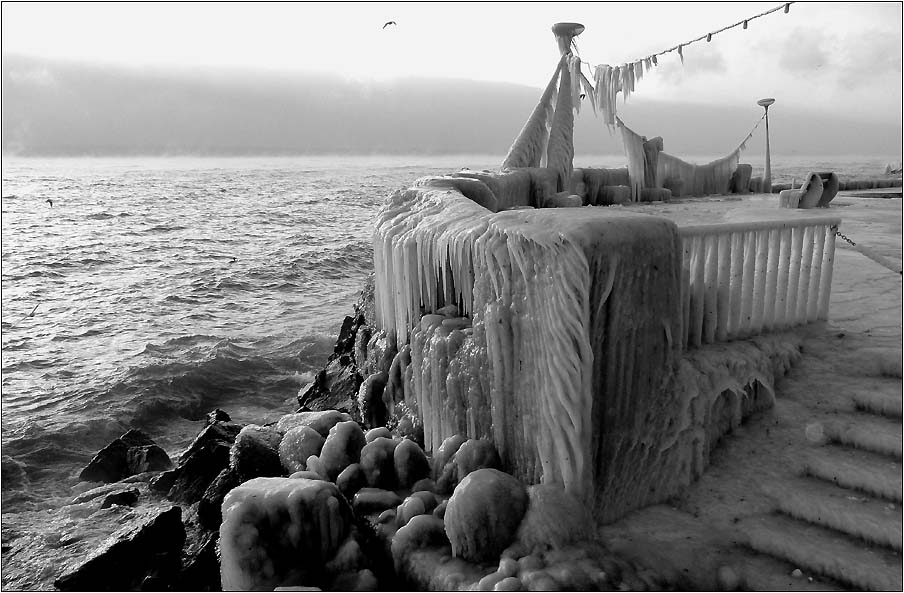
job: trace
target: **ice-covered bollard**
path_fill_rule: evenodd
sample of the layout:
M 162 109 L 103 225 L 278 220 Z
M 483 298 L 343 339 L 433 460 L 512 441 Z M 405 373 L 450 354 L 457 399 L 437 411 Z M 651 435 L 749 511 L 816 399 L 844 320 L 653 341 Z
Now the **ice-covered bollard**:
M 303 585 L 317 576 L 343 543 L 350 530 L 353 514 L 335 484 L 316 480 L 281 478 L 256 478 L 236 487 L 226 497 L 222 505 L 223 521 L 220 527 L 221 579 L 223 590 L 272 590 L 278 586 Z

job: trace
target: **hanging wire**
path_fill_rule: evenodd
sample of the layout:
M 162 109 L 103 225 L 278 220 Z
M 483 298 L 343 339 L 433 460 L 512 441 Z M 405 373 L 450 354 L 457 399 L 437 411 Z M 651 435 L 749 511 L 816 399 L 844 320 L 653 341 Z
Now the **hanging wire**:
M 746 30 L 749 22 L 755 19 L 763 17 L 775 12 L 782 10 L 787 14 L 790 7 L 794 2 L 787 2 L 763 12 L 741 20 L 735 23 L 710 32 L 693 39 L 678 44 L 674 46 L 649 55 L 643 58 L 632 60 L 625 62 L 629 64 L 646 59 L 652 59 L 654 64 L 656 64 L 656 58 L 676 50 L 681 58 L 682 62 L 684 61 L 683 48 L 689 45 L 703 40 L 710 41 L 714 35 L 718 34 L 739 26 Z M 582 59 L 581 61 L 593 70 L 596 66 L 588 61 Z

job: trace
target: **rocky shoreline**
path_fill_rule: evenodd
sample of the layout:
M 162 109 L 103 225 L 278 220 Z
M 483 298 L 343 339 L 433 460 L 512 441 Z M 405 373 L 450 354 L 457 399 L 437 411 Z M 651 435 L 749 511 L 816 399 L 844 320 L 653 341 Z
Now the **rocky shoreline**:
M 31 517 L 56 528 L 41 536 L 4 528 L 3 557 L 6 567 L 19 566 L 4 578 L 7 587 L 70 590 L 216 590 L 314 587 L 321 590 L 478 589 L 485 590 L 621 589 L 659 589 L 656 577 L 611 554 L 596 541 L 590 512 L 558 486 L 528 486 L 500 470 L 500 459 L 491 442 L 457 435 L 447 439 L 431 459 L 423 451 L 423 432 L 415 412 L 383 398 L 400 371 L 394 341 L 375 331 L 372 279 L 366 283 L 353 314 L 345 318 L 333 353 L 313 382 L 298 394 L 299 409 L 268 425 L 239 425 L 224 410 L 212 410 L 192 443 L 174 461 L 145 434 L 133 428 L 100 451 L 83 470 L 72 502 L 60 509 Z M 316 517 L 301 521 L 306 537 L 289 541 L 283 532 L 293 521 L 269 522 L 245 510 L 256 496 L 274 497 L 279 490 L 310 492 L 316 500 L 335 499 L 330 536 L 317 536 Z M 248 558 L 242 528 L 256 520 L 253 554 L 266 555 L 269 569 Z

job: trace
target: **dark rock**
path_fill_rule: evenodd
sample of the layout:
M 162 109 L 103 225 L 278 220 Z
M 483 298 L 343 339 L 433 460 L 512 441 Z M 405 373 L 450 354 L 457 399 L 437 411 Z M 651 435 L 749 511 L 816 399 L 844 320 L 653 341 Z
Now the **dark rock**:
M 103 591 L 122 591 L 139 589 L 147 577 L 153 577 L 152 582 L 155 588 L 162 590 L 174 583 L 180 568 L 182 549 L 186 534 L 181 519 L 181 507 L 175 506 L 156 514 L 143 517 L 137 522 L 125 526 L 113 534 L 84 561 L 67 570 L 53 582 L 58 589 L 66 591 L 84 590 Z
M 92 481 L 115 482 L 129 476 L 148 471 L 171 469 L 172 464 L 167 454 L 146 435 L 137 429 L 131 429 L 99 451 L 80 474 L 79 479 L 83 481 Z
M 178 589 L 185 591 L 221 591 L 220 565 L 217 553 L 218 531 L 211 531 L 204 529 L 189 529 L 187 534 L 182 556 L 182 568 L 178 580 Z
M 121 490 L 108 494 L 104 499 L 101 505 L 101 509 L 109 508 L 114 505 L 131 506 L 136 503 L 139 497 L 139 489 L 134 489 Z
M 347 364 L 342 364 L 342 357 L 330 361 L 325 369 L 320 371 L 314 381 L 298 398 L 301 411 L 313 411 L 336 410 L 350 414 L 355 419 L 360 419 L 360 412 L 357 400 L 358 390 L 363 380 L 357 369 L 350 361 L 351 357 L 347 356 Z
M 191 504 L 199 500 L 215 477 L 228 465 L 231 447 L 242 427 L 236 424 L 219 422 L 205 427 L 181 456 L 172 485 L 167 495 L 171 500 L 180 501 Z
M 149 488 L 154 491 L 166 493 L 171 489 L 179 473 L 177 469 L 162 472 L 158 474 L 149 481 Z
M 129 475 L 135 475 L 151 471 L 169 470 L 173 465 L 170 459 L 164 450 L 155 444 L 154 445 L 133 447 L 129 448 L 126 455 Z
M 232 420 L 228 413 L 218 408 L 216 408 L 208 413 L 205 420 L 205 425 L 209 425 L 214 424 L 218 422 L 228 422 Z
M 235 467 L 229 466 L 217 475 L 207 488 L 199 501 L 197 510 L 199 523 L 204 527 L 211 530 L 218 530 L 222 521 L 222 513 L 221 509 L 223 500 L 228 492 L 245 481 Z
M 359 327 L 364 323 L 364 317 L 361 313 L 354 316 L 346 316 L 341 327 L 333 355 L 331 355 L 330 360 L 337 358 L 343 355 L 353 355 L 354 351 L 355 337 Z

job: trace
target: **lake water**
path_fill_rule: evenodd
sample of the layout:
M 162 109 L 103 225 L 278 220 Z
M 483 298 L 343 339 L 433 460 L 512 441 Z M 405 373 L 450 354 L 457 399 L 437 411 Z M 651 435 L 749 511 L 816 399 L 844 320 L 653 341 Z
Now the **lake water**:
M 132 426 L 141 428 L 175 457 L 201 427 L 204 414 L 218 406 L 240 421 L 261 423 L 297 409 L 295 396 L 324 362 L 372 264 L 371 232 L 374 216 L 389 193 L 424 175 L 498 166 L 499 156 L 239 158 L 29 159 L 4 158 L 2 194 L 2 394 L 3 512 L 53 507 L 69 499 L 79 471 L 97 450 Z M 900 162 L 900 156 L 885 158 L 773 157 L 773 182 L 800 180 L 808 170 L 834 170 L 847 178 L 881 174 L 888 162 Z M 624 156 L 576 158 L 576 166 L 624 166 Z M 761 164 L 759 156 L 744 161 Z

